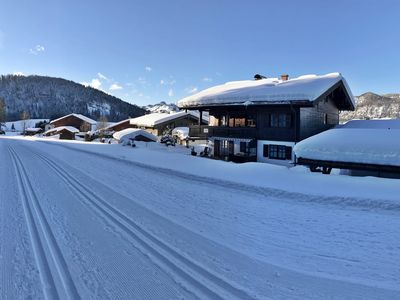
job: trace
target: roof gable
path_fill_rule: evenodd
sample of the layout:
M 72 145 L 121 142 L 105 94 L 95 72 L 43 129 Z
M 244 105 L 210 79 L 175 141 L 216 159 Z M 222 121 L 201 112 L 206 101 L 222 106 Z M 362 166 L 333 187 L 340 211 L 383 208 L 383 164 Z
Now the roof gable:
M 79 114 L 72 113 L 68 115 L 67 115 L 51 121 L 50 123 L 53 123 L 72 116 L 80 119 L 92 125 L 94 125 L 98 123 L 94 120 L 83 115 Z
M 190 116 L 195 118 L 199 118 L 199 114 L 195 112 L 191 112 L 179 111 L 181 112 L 171 113 L 153 113 L 141 116 L 136 118 L 130 119 L 130 124 L 138 126 L 142 126 L 151 127 L 170 121 L 187 116 Z M 203 117 L 204 121 L 206 119 L 204 115 Z
M 331 73 L 324 75 L 305 75 L 285 81 L 280 80 L 276 78 L 269 78 L 258 80 L 250 80 L 230 82 L 207 89 L 178 101 L 178 106 L 182 108 L 192 108 L 209 106 L 228 105 L 236 105 L 267 104 L 283 103 L 298 101 L 306 101 L 313 102 L 337 84 L 342 84 L 348 101 L 350 100 L 349 107 L 355 107 L 355 100 L 347 83 L 340 73 Z

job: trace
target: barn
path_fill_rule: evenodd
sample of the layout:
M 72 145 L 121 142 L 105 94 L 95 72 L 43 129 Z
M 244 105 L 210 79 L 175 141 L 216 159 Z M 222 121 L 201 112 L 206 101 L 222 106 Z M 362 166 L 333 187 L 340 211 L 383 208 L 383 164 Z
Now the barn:
M 72 113 L 72 114 L 67 115 L 51 121 L 50 124 L 54 127 L 67 127 L 65 126 L 77 128 L 79 132 L 85 132 L 92 131 L 96 130 L 96 126 L 97 122 L 83 115 L 79 114 Z

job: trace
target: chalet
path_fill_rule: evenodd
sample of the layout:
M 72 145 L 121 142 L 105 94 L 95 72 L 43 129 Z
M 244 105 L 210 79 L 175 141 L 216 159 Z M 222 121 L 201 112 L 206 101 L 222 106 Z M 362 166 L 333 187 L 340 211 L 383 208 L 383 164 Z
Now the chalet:
M 70 126 L 62 126 L 54 128 L 53 128 L 49 130 L 44 133 L 45 136 L 52 136 L 59 135 L 59 139 L 72 140 L 76 139 L 75 138 L 75 134 L 79 133 L 79 130 L 74 127 Z
M 120 122 L 114 123 L 104 128 L 103 131 L 117 132 L 128 128 L 134 128 L 135 125 L 131 125 L 130 123 L 130 119 L 126 119 L 121 121 Z
M 319 171 L 328 175 L 332 168 L 347 170 L 349 175 L 365 175 L 400 178 L 400 119 L 386 120 L 356 120 L 350 121 L 343 125 L 339 125 L 332 129 L 323 132 L 308 138 L 300 142 L 295 146 L 294 151 L 296 155 L 296 163 L 307 166 L 314 172 Z
M 204 112 L 209 112 L 209 123 L 206 127 L 199 123 L 190 127 L 189 135 L 191 139 L 208 139 L 212 157 L 241 162 L 249 161 L 270 162 L 288 162 L 294 159 L 292 148 L 298 142 L 311 136 L 331 128 L 339 123 L 339 112 L 345 110 L 355 110 L 355 101 L 348 85 L 340 73 L 332 73 L 324 75 L 306 75 L 291 79 L 286 75 L 282 75 L 280 79 L 276 78 L 266 78 L 257 74 L 254 80 L 236 81 L 213 87 L 178 101 L 178 108 L 189 110 L 198 110 L 201 117 Z
M 157 136 L 163 135 L 165 131 L 174 129 L 176 127 L 188 127 L 192 125 L 200 123 L 204 125 L 208 123 L 208 119 L 204 116 L 200 116 L 197 112 L 191 112 L 179 111 L 181 112 L 167 113 L 153 113 L 141 116 L 136 118 L 130 119 L 130 124 L 135 128 L 139 128 L 144 129 L 149 132 Z
M 50 124 L 54 127 L 70 126 L 75 128 L 82 132 L 92 131 L 96 129 L 96 126 L 97 122 L 83 115 L 79 114 L 72 113 L 72 114 L 67 115 L 57 119 L 51 121 Z

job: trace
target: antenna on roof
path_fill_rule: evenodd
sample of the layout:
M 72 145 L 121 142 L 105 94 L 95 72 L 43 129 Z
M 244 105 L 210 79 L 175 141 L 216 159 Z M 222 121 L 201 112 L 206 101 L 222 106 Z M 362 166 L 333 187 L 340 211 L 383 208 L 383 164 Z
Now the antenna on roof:
M 255 74 L 254 77 L 255 80 L 258 80 L 267 78 L 268 77 L 259 74 Z

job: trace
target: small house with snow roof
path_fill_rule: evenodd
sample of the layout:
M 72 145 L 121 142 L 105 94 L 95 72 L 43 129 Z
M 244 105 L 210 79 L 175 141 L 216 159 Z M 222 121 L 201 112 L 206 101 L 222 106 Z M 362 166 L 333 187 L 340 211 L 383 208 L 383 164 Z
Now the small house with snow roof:
M 195 124 L 200 124 L 204 125 L 208 124 L 208 118 L 205 116 L 200 116 L 198 112 L 192 111 L 187 112 L 183 111 L 178 112 L 168 113 L 153 113 L 144 115 L 136 118 L 130 119 L 130 125 L 131 127 L 144 129 L 149 132 L 157 136 L 161 135 L 166 131 L 172 130 L 177 127 L 188 127 Z

